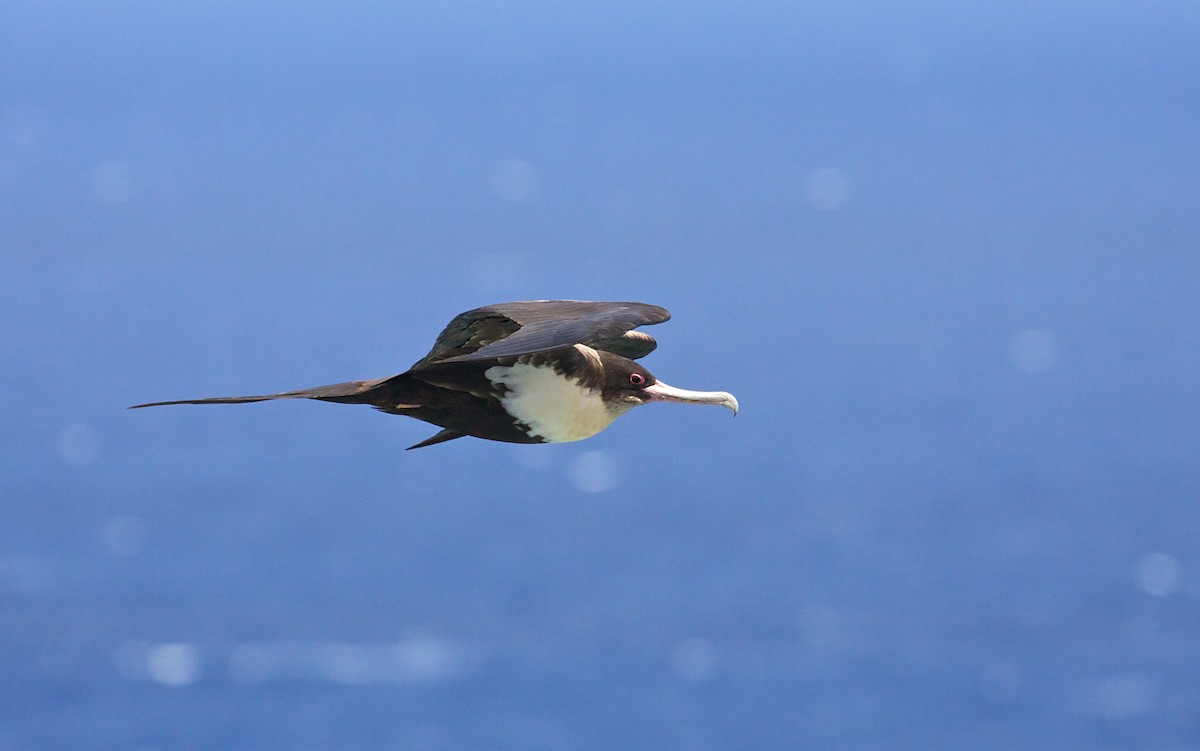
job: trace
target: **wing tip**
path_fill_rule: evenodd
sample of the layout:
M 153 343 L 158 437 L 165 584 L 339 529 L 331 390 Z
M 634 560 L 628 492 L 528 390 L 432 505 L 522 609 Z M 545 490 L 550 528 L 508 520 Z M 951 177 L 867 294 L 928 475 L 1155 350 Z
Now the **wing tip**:
M 466 436 L 466 434 L 447 428 L 426 439 L 406 448 L 406 451 L 434 445 Z

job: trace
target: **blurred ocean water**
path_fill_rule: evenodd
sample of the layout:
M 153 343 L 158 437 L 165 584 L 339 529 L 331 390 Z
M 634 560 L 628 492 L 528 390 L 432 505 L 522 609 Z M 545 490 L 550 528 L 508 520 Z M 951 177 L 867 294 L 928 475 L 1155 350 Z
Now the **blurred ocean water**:
M 755 748 L 1200 749 L 1200 456 L 1200 181 L 1200 6 L 1168 2 L 1125 6 L 839 3 L 574 7 L 529 3 L 166 5 L 44 2 L 0 7 L 0 410 L 9 438 L 0 457 L 0 749 L 574 749 Z M 405 453 L 430 427 L 358 408 L 303 403 L 124 411 L 138 401 L 286 389 L 403 372 L 455 313 L 494 301 L 557 298 L 646 300 L 673 311 L 647 366 L 674 386 L 735 392 L 742 413 L 659 405 L 635 411 L 586 444 L 511 446 L 468 440 Z

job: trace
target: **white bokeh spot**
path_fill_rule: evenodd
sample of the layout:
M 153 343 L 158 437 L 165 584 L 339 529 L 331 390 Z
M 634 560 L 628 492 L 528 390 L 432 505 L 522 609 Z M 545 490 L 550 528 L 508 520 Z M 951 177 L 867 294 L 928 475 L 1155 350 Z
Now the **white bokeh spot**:
M 146 662 L 146 672 L 151 679 L 160 684 L 173 687 L 188 685 L 199 679 L 200 671 L 199 651 L 195 645 L 184 643 L 169 643 L 153 646 L 147 651 Z
M 117 649 L 114 658 L 117 669 L 120 673 L 131 680 L 148 681 L 171 687 L 180 687 L 195 683 L 201 677 L 201 658 L 199 649 L 195 644 L 183 642 L 151 643 L 136 641 L 122 643 Z
M 312 680 L 335 685 L 392 685 L 445 681 L 458 675 L 466 669 L 469 656 L 463 645 L 429 634 L 414 632 L 393 643 L 361 643 L 310 641 L 272 642 L 238 645 L 231 653 L 228 666 L 230 677 L 236 682 L 249 685 L 273 681 Z
M 1174 556 L 1161 552 L 1155 552 L 1146 555 L 1139 560 L 1136 566 L 1135 576 L 1138 587 L 1144 592 L 1153 596 L 1162 597 L 1172 594 L 1177 590 L 1180 582 L 1181 574 L 1179 563 Z
M 619 469 L 615 460 L 607 450 L 584 451 L 571 459 L 567 471 L 570 482 L 577 490 L 588 493 L 599 493 L 614 489 L 620 485 Z

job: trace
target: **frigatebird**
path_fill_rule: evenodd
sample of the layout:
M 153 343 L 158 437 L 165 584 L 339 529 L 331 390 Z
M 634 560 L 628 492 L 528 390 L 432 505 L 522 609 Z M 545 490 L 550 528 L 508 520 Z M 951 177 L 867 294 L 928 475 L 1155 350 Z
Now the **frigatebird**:
M 658 344 L 651 336 L 631 329 L 669 320 L 666 308 L 642 303 L 549 300 L 492 304 L 457 315 L 442 331 L 430 352 L 404 373 L 386 378 L 349 382 L 266 395 L 204 398 L 145 403 L 130 408 L 185 404 L 224 404 L 300 398 L 347 404 L 366 404 L 388 413 L 412 417 L 442 428 L 437 434 L 408 448 L 420 448 L 466 436 L 511 443 L 553 443 L 580 440 L 597 434 L 634 406 L 657 401 L 723 405 L 737 414 L 738 402 L 730 393 L 689 391 L 668 386 L 635 361 L 653 351 Z

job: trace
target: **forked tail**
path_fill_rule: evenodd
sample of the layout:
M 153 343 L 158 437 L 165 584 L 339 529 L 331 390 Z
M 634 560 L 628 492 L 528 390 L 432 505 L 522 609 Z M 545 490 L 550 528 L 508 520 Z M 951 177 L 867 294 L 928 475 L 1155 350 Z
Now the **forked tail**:
M 370 392 L 389 378 L 361 381 L 355 381 L 266 395 L 237 396 L 163 401 L 132 405 L 130 409 L 158 406 L 189 404 L 231 404 L 255 402 L 280 399 L 314 399 L 331 402 L 357 404 L 374 404 L 375 400 Z

